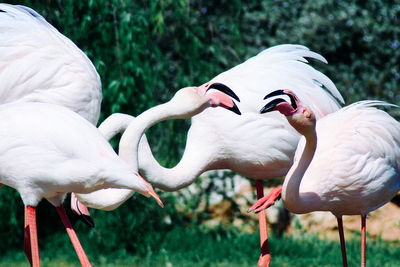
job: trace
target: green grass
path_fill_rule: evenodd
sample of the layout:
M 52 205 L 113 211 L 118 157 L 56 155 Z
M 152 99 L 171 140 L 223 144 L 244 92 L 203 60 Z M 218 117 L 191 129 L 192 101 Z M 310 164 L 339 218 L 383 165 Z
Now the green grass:
M 83 245 L 87 251 L 89 258 L 94 266 L 197 266 L 202 267 L 211 266 L 224 267 L 255 266 L 259 255 L 259 240 L 257 234 L 242 233 L 235 230 L 226 230 L 220 229 L 204 231 L 183 228 L 176 228 L 166 233 L 159 233 L 155 232 L 149 233 L 141 248 L 137 253 L 127 252 L 124 248 L 120 248 L 112 253 L 104 254 L 86 239 Z M 305 234 L 297 237 L 270 237 L 270 244 L 273 266 L 342 266 L 339 242 L 319 239 L 314 235 Z M 41 250 L 41 258 L 42 266 L 80 266 L 78 261 L 67 238 L 61 235 L 53 238 L 54 242 L 45 245 Z M 367 262 L 369 266 L 400 266 L 400 242 L 389 242 L 369 239 L 367 245 Z M 10 251 L 1 257 L 0 266 L 29 266 L 21 249 L 20 251 Z M 347 242 L 349 266 L 358 266 L 360 262 L 360 237 L 356 235 Z M 151 240 L 156 240 L 152 244 Z

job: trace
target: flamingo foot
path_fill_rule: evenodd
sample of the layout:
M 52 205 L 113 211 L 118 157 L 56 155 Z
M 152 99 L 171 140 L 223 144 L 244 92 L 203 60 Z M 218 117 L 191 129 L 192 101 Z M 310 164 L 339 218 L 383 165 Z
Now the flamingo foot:
M 92 228 L 96 227 L 95 226 L 94 220 L 91 217 L 88 208 L 79 201 L 76 196 L 75 193 L 71 193 L 71 209 L 76 215 L 77 213 L 78 218 L 87 225 Z
M 91 267 L 91 265 L 83 249 L 77 236 L 63 207 L 64 206 L 58 206 L 60 207 L 56 207 L 56 208 L 70 238 L 82 266 L 85 267 Z
M 257 213 L 261 211 L 266 209 L 274 204 L 276 200 L 279 200 L 281 196 L 282 188 L 281 186 L 271 190 L 267 195 L 257 200 L 258 201 L 247 210 L 249 212 L 253 211 Z
M 37 234 L 36 217 L 36 211 L 35 207 L 30 206 L 26 206 L 25 209 L 25 223 L 24 246 L 24 251 L 28 260 L 29 261 L 31 266 L 35 267 L 39 267 L 40 265 L 40 260 L 38 242 Z

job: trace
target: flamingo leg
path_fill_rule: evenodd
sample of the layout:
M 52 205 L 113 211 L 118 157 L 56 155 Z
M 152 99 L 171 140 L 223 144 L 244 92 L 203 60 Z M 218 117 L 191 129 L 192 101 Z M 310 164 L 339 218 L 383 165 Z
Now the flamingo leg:
M 261 211 L 266 209 L 274 204 L 276 200 L 280 199 L 282 190 L 282 186 L 280 186 L 278 187 L 273 189 L 265 196 L 263 196 L 257 200 L 257 202 L 250 207 L 247 211 L 249 212 L 253 211 L 257 213 Z
M 343 226 L 343 222 L 341 217 L 337 217 L 338 228 L 340 240 L 342 255 L 342 257 L 343 267 L 348 267 L 347 258 L 346 248 L 345 241 Z
M 91 266 L 91 265 L 83 249 L 77 236 L 67 215 L 63 206 L 58 206 L 60 207 L 56 207 L 56 208 L 70 238 L 81 264 L 83 267 L 87 267 Z
M 40 262 L 38 242 L 37 234 L 36 217 L 36 211 L 35 207 L 29 206 L 25 206 L 25 228 L 24 247 L 24 251 L 29 261 L 31 266 L 35 267 L 39 267 L 40 266 Z
M 365 267 L 366 265 L 366 215 L 362 215 L 361 218 L 361 267 Z
M 267 225 L 265 211 L 264 209 L 258 213 L 259 217 L 260 236 L 261 246 L 261 254 L 258 263 L 258 267 L 267 267 L 270 265 L 271 259 L 270 253 L 268 245 L 268 240 Z M 257 199 L 261 199 L 264 195 L 263 181 L 261 180 L 256 180 Z

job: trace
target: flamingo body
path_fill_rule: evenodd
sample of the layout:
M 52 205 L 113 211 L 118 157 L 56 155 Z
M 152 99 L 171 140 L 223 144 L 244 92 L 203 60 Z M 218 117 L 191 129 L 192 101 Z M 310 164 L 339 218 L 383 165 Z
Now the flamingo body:
M 374 107 L 378 102 L 365 101 L 353 104 L 334 113 L 328 115 L 316 122 L 317 146 L 314 156 L 302 179 L 299 190 L 300 195 L 306 196 L 311 193 L 315 194 L 313 197 L 315 205 L 296 208 L 295 212 L 299 211 L 302 213 L 316 210 L 331 211 L 337 218 L 346 215 L 365 215 L 383 205 L 392 199 L 400 189 L 400 124 L 385 112 Z M 305 137 L 300 142 L 296 154 L 297 163 L 305 146 Z M 282 191 L 283 200 L 287 199 L 287 182 Z
M 95 126 L 76 113 L 66 108 L 52 104 L 27 102 L 29 103 L 13 103 L 0 105 L 0 182 L 16 189 L 20 194 L 25 206 L 25 241 L 24 249 L 31 266 L 40 266 L 36 224 L 36 215 L 35 208 L 41 199 L 45 198 L 56 207 L 64 224 L 83 267 L 91 266 L 62 206 L 65 194 L 72 191 L 86 193 L 108 187 L 127 188 L 139 192 L 147 196 L 153 196 L 162 205 L 150 185 L 146 182 L 123 161 L 117 155 Z
M 110 145 L 103 137 L 94 126 L 77 114 L 59 106 L 41 103 L 15 103 L 0 105 L 0 174 L 1 182 L 18 190 L 26 206 L 36 206 L 43 197 L 48 199 L 54 206 L 60 206 L 66 192 L 78 192 L 85 193 L 106 187 L 131 187 L 145 194 L 147 190 L 145 183 L 131 169 L 126 163 L 119 158 Z
M 332 113 L 317 121 L 313 112 L 290 90 L 285 89 L 273 92 L 267 95 L 265 99 L 273 96 L 284 95 L 290 96 L 290 103 L 282 98 L 277 98 L 269 102 L 261 109 L 261 113 L 277 110 L 286 116 L 288 121 L 303 137 L 298 146 L 293 165 L 290 169 L 285 179 L 282 190 L 282 198 L 286 208 L 293 213 L 305 213 L 315 211 L 330 211 L 337 217 L 342 253 L 343 265 L 347 267 L 347 261 L 342 219 L 342 215 L 361 215 L 362 219 L 361 232 L 361 266 L 366 266 L 366 217 L 368 213 L 378 208 L 391 200 L 400 189 L 400 156 L 400 124 L 385 112 L 376 108 L 376 106 L 390 106 L 390 104 L 378 101 L 363 101 L 356 103 Z M 264 209 L 266 199 L 261 199 L 249 209 L 257 211 Z

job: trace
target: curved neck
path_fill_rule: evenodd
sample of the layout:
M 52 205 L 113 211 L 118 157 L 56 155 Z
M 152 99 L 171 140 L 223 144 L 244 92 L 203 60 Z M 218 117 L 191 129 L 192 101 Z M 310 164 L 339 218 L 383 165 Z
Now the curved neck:
M 119 145 L 119 156 L 131 166 L 134 170 L 138 170 L 138 149 L 140 140 L 145 131 L 155 124 L 164 120 L 174 118 L 175 114 L 170 110 L 173 110 L 173 107 L 169 107 L 170 102 L 156 106 L 145 111 L 141 114 L 134 120 L 131 122 L 122 136 Z
M 189 129 L 187 142 L 183 156 L 179 163 L 174 168 L 166 168 L 160 165 L 153 155 L 145 134 L 141 136 L 137 156 L 135 153 L 137 145 L 133 144 L 138 137 L 144 130 L 149 128 L 155 123 L 152 117 L 154 116 L 158 117 L 158 121 L 166 118 L 161 117 L 156 113 L 161 112 L 165 109 L 165 105 L 163 108 L 153 109 L 151 113 L 147 112 L 140 115 L 137 119 L 130 115 L 119 113 L 114 113 L 101 123 L 99 130 L 108 141 L 118 133 L 123 133 L 131 123 L 136 124 L 130 129 L 135 129 L 135 133 L 136 137 L 131 137 L 123 142 L 133 142 L 127 145 L 121 144 L 122 146 L 126 146 L 125 152 L 133 163 L 132 164 L 139 162 L 139 169 L 142 175 L 152 184 L 158 188 L 167 191 L 175 191 L 189 185 L 202 173 L 210 168 L 211 157 L 218 151 L 209 151 L 209 153 L 201 153 L 204 144 L 200 142 L 198 137 L 192 131 L 192 127 Z M 129 149 L 129 146 L 134 146 L 134 148 Z
M 119 133 L 123 133 L 129 125 L 135 118 L 136 117 L 127 114 L 119 113 L 114 113 L 107 118 L 102 122 L 98 128 L 98 129 L 103 136 L 107 141 L 109 141 Z
M 188 141 L 182 158 L 178 165 L 171 169 L 165 168 L 157 162 L 152 153 L 146 138 L 143 134 L 146 130 L 158 122 L 172 118 L 179 118 L 179 114 L 172 113 L 168 110 L 173 110 L 168 103 L 157 106 L 146 111 L 136 118 L 132 116 L 124 114 L 113 114 L 102 123 L 99 127 L 100 132 L 109 140 L 116 134 L 126 130 L 121 139 L 119 149 L 119 156 L 129 164 L 134 170 L 138 170 L 138 155 L 139 153 L 140 168 L 145 178 L 155 186 L 167 191 L 175 191 L 192 183 L 200 174 L 208 169 L 210 158 L 213 153 L 206 155 L 197 153 L 202 148 L 200 143 Z M 133 190 L 110 188 L 86 194 L 76 194 L 79 200 L 89 207 L 106 210 L 111 210 L 116 208 L 133 195 Z
M 144 178 L 154 186 L 165 191 L 176 191 L 191 184 L 201 173 L 210 169 L 212 157 L 216 152 L 210 151 L 210 153 L 202 153 L 204 143 L 200 142 L 196 142 L 196 137 L 191 138 L 190 129 L 188 135 L 184 153 L 179 163 L 174 168 L 166 168 L 160 165 L 154 157 L 144 135 L 139 145 L 139 169 Z
M 197 153 L 201 148 L 198 143 L 191 142 L 187 142 L 183 156 L 180 162 L 173 168 L 166 168 L 160 165 L 154 157 L 144 135 L 142 139 L 141 138 L 144 132 L 149 128 L 160 121 L 177 118 L 181 118 L 181 114 L 177 113 L 176 108 L 174 109 L 175 104 L 168 102 L 164 104 L 156 106 L 144 112 L 130 123 L 121 139 L 119 147 L 119 156 L 129 164 L 129 165 L 136 170 L 140 169 L 144 177 L 155 186 L 166 191 L 175 191 L 192 183 L 200 174 L 206 170 L 210 160 L 211 153 L 207 155 L 201 155 Z
M 299 214 L 314 211 L 314 204 L 317 203 L 316 198 L 319 197 L 312 192 L 300 192 L 300 185 L 305 174 L 313 158 L 317 145 L 317 136 L 315 131 L 305 136 L 306 142 L 305 147 L 299 160 L 293 164 L 286 176 L 282 189 L 282 198 L 286 208 L 291 212 Z

